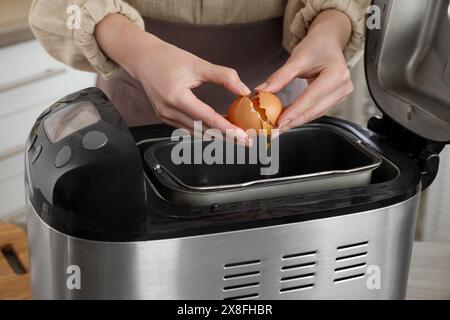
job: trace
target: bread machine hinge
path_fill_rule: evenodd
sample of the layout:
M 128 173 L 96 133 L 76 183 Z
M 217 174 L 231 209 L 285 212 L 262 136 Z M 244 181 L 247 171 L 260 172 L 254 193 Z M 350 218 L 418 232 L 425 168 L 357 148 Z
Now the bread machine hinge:
M 368 123 L 368 128 L 372 131 L 380 135 L 381 140 L 387 145 L 398 151 L 406 154 L 416 162 L 422 173 L 422 191 L 428 188 L 434 180 L 437 174 L 439 166 L 439 154 L 445 146 L 445 144 L 436 142 L 423 138 L 401 126 L 385 114 L 382 118 L 376 117 L 372 117 Z

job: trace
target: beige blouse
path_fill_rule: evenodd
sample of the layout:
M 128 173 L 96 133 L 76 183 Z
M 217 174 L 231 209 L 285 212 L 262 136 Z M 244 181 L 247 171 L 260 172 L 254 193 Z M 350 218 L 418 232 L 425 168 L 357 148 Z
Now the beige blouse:
M 47 52 L 55 58 L 75 68 L 88 71 L 96 71 L 106 79 L 111 78 L 119 68 L 117 64 L 106 56 L 100 49 L 94 36 L 95 26 L 107 15 L 117 13 L 124 15 L 144 30 L 143 16 L 169 21 L 206 25 L 210 24 L 214 25 L 253 22 L 271 18 L 284 16 L 283 47 L 290 52 L 295 46 L 306 34 L 310 24 L 321 11 L 332 8 L 340 10 L 346 14 L 352 22 L 352 36 L 344 51 L 346 58 L 351 58 L 363 45 L 365 13 L 370 0 L 127 0 L 34 0 L 30 11 L 29 20 L 32 30 Z

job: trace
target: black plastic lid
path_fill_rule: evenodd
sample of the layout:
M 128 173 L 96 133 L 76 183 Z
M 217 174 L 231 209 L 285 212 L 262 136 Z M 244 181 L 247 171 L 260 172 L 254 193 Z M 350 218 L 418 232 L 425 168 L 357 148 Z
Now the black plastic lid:
M 372 97 L 383 113 L 405 128 L 421 137 L 435 142 L 450 143 L 450 42 L 448 36 L 450 32 L 450 12 L 448 0 L 435 0 L 431 1 L 415 0 L 376 0 L 372 3 L 381 9 L 381 29 L 367 29 L 367 35 L 365 57 L 367 82 Z

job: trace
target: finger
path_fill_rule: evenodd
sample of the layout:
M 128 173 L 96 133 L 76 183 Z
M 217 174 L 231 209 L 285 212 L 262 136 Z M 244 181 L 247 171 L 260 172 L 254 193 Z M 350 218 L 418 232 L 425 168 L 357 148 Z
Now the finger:
M 304 111 L 300 116 L 290 123 L 287 129 L 294 127 L 300 126 L 304 124 L 312 121 L 322 116 L 327 112 L 333 107 L 339 103 L 346 99 L 353 89 L 353 86 L 351 82 L 348 82 L 320 101 L 312 107 Z
M 232 124 L 222 116 L 216 112 L 209 106 L 200 100 L 190 91 L 182 96 L 178 105 L 182 112 L 188 116 L 193 119 L 199 120 L 207 126 L 211 128 L 215 128 L 220 130 L 226 137 L 227 130 L 230 130 L 236 137 L 239 143 L 244 144 L 251 144 L 251 139 L 245 131 L 238 127 Z
M 283 89 L 287 85 L 298 75 L 299 71 L 298 69 L 294 67 L 293 63 L 288 62 L 280 68 L 271 75 L 266 81 L 255 88 L 256 91 L 265 91 L 269 92 L 276 93 Z
M 204 134 L 199 136 L 199 132 L 195 131 L 191 128 L 186 128 L 186 126 L 181 123 L 178 122 L 165 117 L 159 116 L 159 119 L 163 122 L 172 126 L 173 127 L 177 128 L 181 128 L 187 131 L 193 137 L 202 138 L 200 139 L 206 140 L 210 140 L 216 138 L 216 135 L 208 134 L 208 129 L 211 129 L 206 126 L 203 126 L 203 130 Z M 221 137 L 223 141 L 227 141 L 234 142 L 234 140 L 232 137 L 226 136 L 225 137 L 221 136 Z M 237 142 L 241 144 L 240 140 Z
M 158 108 L 157 113 L 158 118 L 162 121 L 167 120 L 171 120 L 171 122 L 175 122 L 179 124 L 181 125 L 176 127 L 182 127 L 188 129 L 194 129 L 194 119 L 188 116 L 184 113 L 176 109 L 169 106 L 165 106 L 164 108 Z
M 169 108 L 167 111 L 163 112 L 164 116 L 160 114 L 157 114 L 161 121 L 162 121 L 178 128 L 183 128 L 189 131 L 193 136 L 201 138 L 203 133 L 207 130 L 210 129 L 209 126 L 202 122 L 200 126 L 195 124 L 195 120 L 191 118 L 185 114 L 173 108 Z
M 177 128 L 181 128 L 186 130 L 190 133 L 192 137 L 198 138 L 204 140 L 210 140 L 216 138 L 216 135 L 207 131 L 211 128 L 203 123 L 202 122 L 201 131 L 197 129 L 199 128 L 194 126 L 194 127 L 190 126 L 188 127 L 184 124 L 171 119 L 159 116 L 160 120 L 165 123 Z M 221 135 L 222 140 L 227 140 L 231 142 L 235 142 L 236 137 L 227 135 Z M 247 142 L 247 141 L 237 139 L 237 143 L 244 145 L 249 145 L 251 146 L 253 142 L 251 140 Z M 194 122 L 192 119 L 192 125 Z M 214 129 L 217 130 L 219 129 Z
M 208 139 L 210 138 L 205 132 L 209 129 L 211 129 L 209 127 L 203 124 L 201 128 L 202 130 L 203 131 L 195 130 L 198 128 L 194 128 L 190 126 L 188 127 L 184 124 L 171 119 L 160 116 L 159 115 L 159 119 L 163 122 L 172 126 L 176 128 L 179 128 L 187 130 L 193 137 Z M 205 133 L 204 135 L 202 134 Z
M 191 135 L 194 135 L 194 130 L 190 128 L 188 128 L 184 125 L 171 119 L 160 116 L 159 119 L 163 122 L 173 127 L 178 128 L 184 129 L 188 131 Z
M 280 116 L 278 120 L 278 123 L 280 127 L 288 124 L 296 119 L 307 110 L 311 108 L 324 98 L 332 93 L 346 82 L 350 81 L 348 70 L 342 74 L 340 70 L 328 69 L 324 71 L 313 81 L 309 85 L 305 90 Z
M 210 81 L 217 84 L 221 85 L 236 95 L 243 96 L 249 95 L 251 92 L 249 88 L 242 82 L 238 74 L 234 69 L 208 63 L 202 65 L 200 72 L 203 81 Z

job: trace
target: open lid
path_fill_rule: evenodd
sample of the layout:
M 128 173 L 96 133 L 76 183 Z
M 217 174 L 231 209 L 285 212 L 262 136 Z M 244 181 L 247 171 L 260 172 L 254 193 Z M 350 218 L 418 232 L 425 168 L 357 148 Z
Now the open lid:
M 375 0 L 372 4 L 378 6 L 374 8 L 375 15 L 369 16 L 365 54 L 366 74 L 368 86 L 373 99 L 382 111 L 399 124 L 421 137 L 436 142 L 450 143 L 450 7 L 449 0 L 435 0 L 431 1 L 417 0 Z M 372 22 L 376 22 L 376 13 L 378 9 L 381 14 L 381 28 L 371 28 Z

